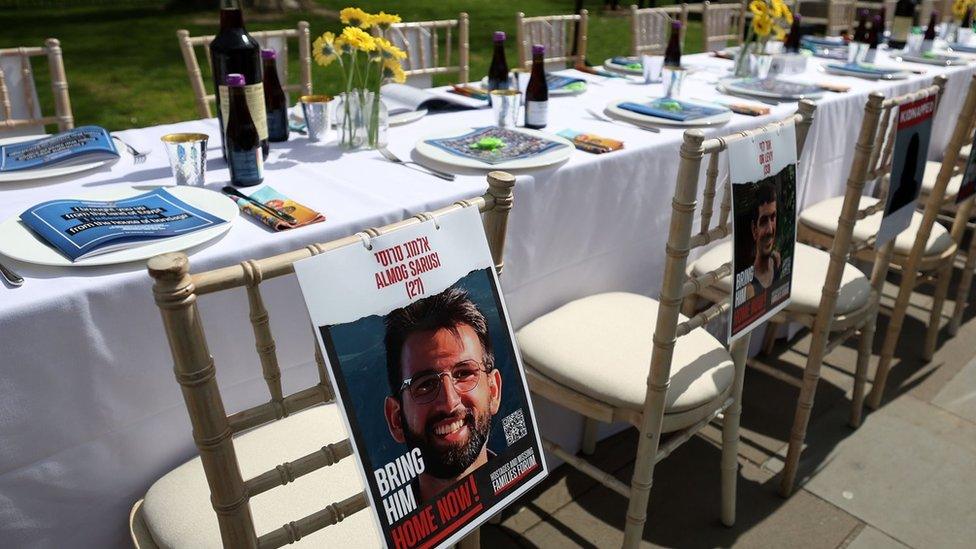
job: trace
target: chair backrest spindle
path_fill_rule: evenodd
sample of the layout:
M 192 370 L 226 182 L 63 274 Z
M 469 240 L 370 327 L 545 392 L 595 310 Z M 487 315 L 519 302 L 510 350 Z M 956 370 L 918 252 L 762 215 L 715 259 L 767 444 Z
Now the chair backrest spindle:
M 0 131 L 26 131 L 30 133 L 43 133 L 45 124 L 57 124 L 59 132 L 74 128 L 74 120 L 71 107 L 60 41 L 54 38 L 48 38 L 43 47 L 20 47 L 0 49 L 0 103 L 2 103 L 2 117 L 0 117 Z M 46 57 L 50 75 L 50 82 L 55 110 L 54 116 L 43 116 L 37 101 L 37 91 L 30 57 Z M 19 81 L 20 87 L 19 101 L 14 96 Z M 5 59 L 19 60 L 5 64 Z M 16 75 L 8 74 L 13 70 L 17 71 Z

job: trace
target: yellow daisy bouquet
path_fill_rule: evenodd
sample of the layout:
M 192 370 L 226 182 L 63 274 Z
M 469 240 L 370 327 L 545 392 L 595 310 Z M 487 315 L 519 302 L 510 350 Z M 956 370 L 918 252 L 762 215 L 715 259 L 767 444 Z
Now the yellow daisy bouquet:
M 741 49 L 736 65 L 735 74 L 741 76 L 748 72 L 748 61 L 750 50 L 757 55 L 765 52 L 767 44 L 771 38 L 780 41 L 784 40 L 788 29 L 793 24 L 793 15 L 789 7 L 781 0 L 751 0 L 747 6 L 753 17 Z
M 952 12 L 956 19 L 962 22 L 965 17 L 966 11 L 972 9 L 976 0 L 954 0 L 952 7 Z
M 358 8 L 349 7 L 340 11 L 340 20 L 345 26 L 339 35 L 327 31 L 313 42 L 312 53 L 317 64 L 324 67 L 336 63 L 339 67 L 345 91 L 341 107 L 337 114 L 340 131 L 340 144 L 348 148 L 355 148 L 365 143 L 374 148 L 385 144 L 379 143 L 380 131 L 380 88 L 383 83 L 391 81 L 402 83 L 406 78 L 401 63 L 407 56 L 406 52 L 392 44 L 384 35 L 391 25 L 401 20 L 398 15 L 384 13 L 370 14 Z M 370 34 L 366 29 L 373 29 L 375 36 Z

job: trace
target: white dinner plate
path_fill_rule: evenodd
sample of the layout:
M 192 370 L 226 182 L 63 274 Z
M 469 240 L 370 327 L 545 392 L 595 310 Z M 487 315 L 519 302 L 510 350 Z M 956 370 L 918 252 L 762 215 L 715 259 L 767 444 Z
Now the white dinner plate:
M 745 87 L 737 86 L 736 82 L 740 80 L 739 78 L 729 78 L 720 81 L 716 87 L 717 91 L 734 95 L 747 96 L 786 102 L 799 101 L 805 99 L 816 99 L 822 96 L 826 92 L 814 85 L 798 82 L 782 81 L 790 84 L 795 84 L 799 86 L 806 86 L 808 90 L 798 93 L 786 93 L 774 91 L 761 90 Z
M 399 126 L 408 124 L 419 120 L 428 114 L 428 109 L 419 109 L 412 111 L 407 111 L 396 114 L 389 115 L 388 120 L 390 126 Z
M 681 99 L 682 102 L 722 109 L 723 112 L 710 116 L 686 121 L 675 120 L 642 114 L 620 108 L 618 104 L 633 101 L 631 100 L 617 100 L 608 104 L 605 109 L 605 113 L 611 117 L 642 125 L 648 124 L 678 127 L 695 127 L 721 125 L 727 123 L 731 118 L 733 113 L 727 106 L 719 104 Z
M 863 73 L 865 72 L 847 70 L 842 67 L 833 66 L 832 67 L 827 64 L 821 64 L 818 69 L 824 73 L 842 76 L 847 76 L 871 80 L 883 80 L 887 81 L 894 80 L 900 80 L 908 78 L 911 74 L 911 72 L 899 70 L 900 71 L 884 74 Z
M 933 57 L 929 57 L 918 55 L 911 55 L 904 52 L 893 57 L 895 60 L 914 63 L 942 66 L 952 66 L 968 64 L 971 60 L 966 59 L 960 56 L 943 53 L 938 53 Z
M 643 76 L 643 69 L 635 69 L 613 63 L 613 58 L 609 58 L 604 61 L 604 67 L 609 70 L 621 73 Z M 633 59 L 634 63 L 638 63 L 640 62 L 639 58 L 628 56 L 628 59 Z
M 471 132 L 474 128 L 467 127 L 436 135 L 429 136 L 418 141 L 415 146 L 416 152 L 424 158 L 443 164 L 455 167 L 494 170 L 522 170 L 546 167 L 565 161 L 573 154 L 574 146 L 570 141 L 562 137 L 527 128 L 512 128 L 516 131 L 540 138 L 560 143 L 564 145 L 531 157 L 512 160 L 494 164 L 490 164 L 471 158 L 455 155 L 427 143 L 426 140 L 441 139 L 459 136 Z
M 40 180 L 78 173 L 95 169 L 107 165 L 116 163 L 122 155 L 121 151 L 119 157 L 68 166 L 55 166 L 44 168 L 39 168 L 0 173 L 0 183 L 7 183 Z M 4 138 L 0 139 L 0 145 L 6 145 L 46 137 L 46 135 L 22 136 Z
M 564 88 L 551 89 L 547 90 L 550 96 L 568 96 L 579 95 L 586 92 L 588 88 L 588 82 L 582 79 L 585 85 L 582 89 L 577 90 Z M 486 75 L 480 82 L 480 86 L 486 90 L 488 87 L 488 80 Z
M 102 254 L 73 262 L 49 245 L 24 225 L 18 216 L 13 216 L 0 224 L 0 254 L 21 261 L 34 264 L 65 267 L 109 265 L 144 260 L 159 254 L 181 251 L 199 245 L 216 238 L 229 230 L 239 211 L 233 200 L 219 193 L 202 188 L 183 186 L 167 186 L 166 190 L 190 205 L 227 221 L 219 225 L 180 236 L 154 241 L 135 247 Z M 73 199 L 98 200 L 122 199 L 147 192 L 150 188 L 116 187 L 69 197 Z

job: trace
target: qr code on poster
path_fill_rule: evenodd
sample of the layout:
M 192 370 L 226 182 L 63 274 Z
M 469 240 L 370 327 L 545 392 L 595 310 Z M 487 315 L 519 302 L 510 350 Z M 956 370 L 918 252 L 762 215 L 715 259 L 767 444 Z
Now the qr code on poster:
M 522 410 L 517 410 L 502 419 L 503 428 L 508 446 L 510 446 L 527 434 L 527 430 L 524 417 Z

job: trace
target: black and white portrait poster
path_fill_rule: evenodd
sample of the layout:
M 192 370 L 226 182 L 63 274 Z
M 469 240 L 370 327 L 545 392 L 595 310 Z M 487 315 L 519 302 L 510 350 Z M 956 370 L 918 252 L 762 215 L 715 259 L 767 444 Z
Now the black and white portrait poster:
M 789 125 L 746 139 L 734 141 L 728 147 L 732 200 L 733 228 L 733 292 L 729 326 L 729 341 L 747 333 L 787 305 L 790 300 L 795 239 L 796 201 L 796 164 L 797 158 L 795 126 Z
M 525 376 L 477 208 L 466 207 L 409 227 L 296 262 L 295 269 L 343 413 L 374 514 L 387 547 L 399 549 L 442 547 L 455 543 L 544 478 L 547 471 Z
M 924 175 L 932 124 L 936 107 L 935 95 L 900 106 L 897 115 L 897 128 L 892 154 L 892 166 L 887 199 L 876 242 L 878 248 L 890 241 L 909 226 Z
M 957 204 L 976 194 L 976 136 L 974 136 L 974 143 L 971 147 L 969 156 L 967 160 L 963 177 L 956 199 Z

